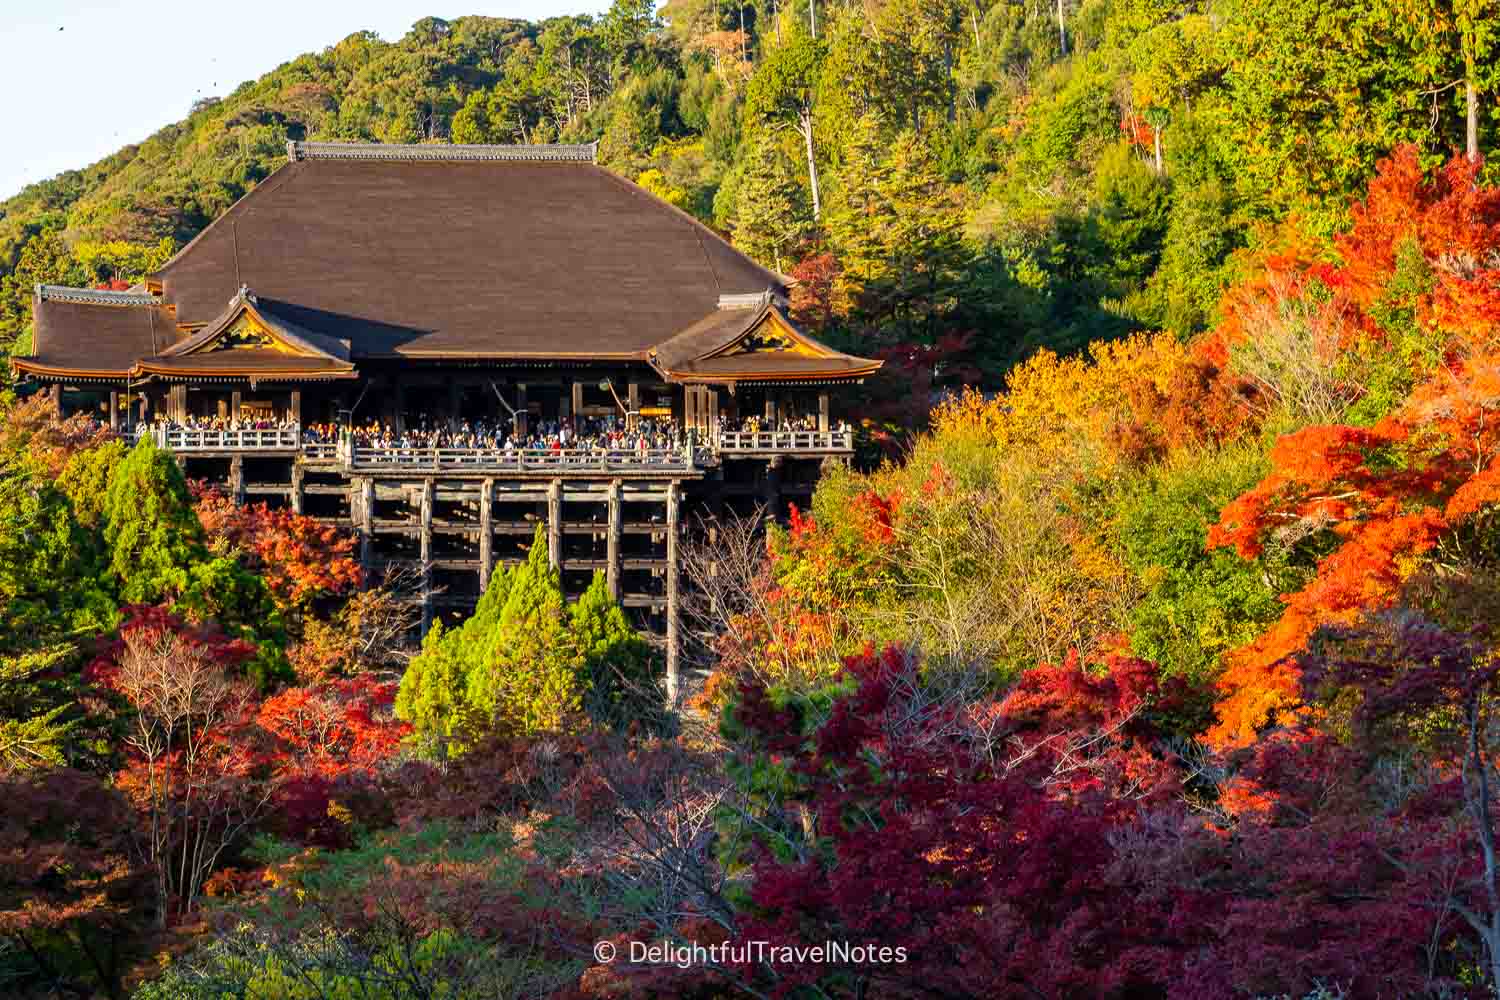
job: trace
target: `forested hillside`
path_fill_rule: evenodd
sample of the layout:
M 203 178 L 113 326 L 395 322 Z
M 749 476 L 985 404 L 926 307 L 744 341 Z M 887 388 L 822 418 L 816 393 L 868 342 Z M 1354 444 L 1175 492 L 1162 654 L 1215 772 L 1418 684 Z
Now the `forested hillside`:
M 1486 95 L 1489 34 L 1439 16 L 1405 34 L 1407 0 L 1340 6 L 1294 0 L 1182 3 L 1165 0 L 883 0 L 873 3 L 674 0 L 655 13 L 650 0 L 619 0 L 606 15 L 531 23 L 476 17 L 422 20 L 396 43 L 361 32 L 197 105 L 182 122 L 87 168 L 32 186 L 0 205 L 0 343 L 24 342 L 34 282 L 134 282 L 281 163 L 287 138 L 400 142 L 599 142 L 604 163 L 724 231 L 758 259 L 804 280 L 800 317 L 867 354 L 880 349 L 917 375 L 917 390 L 981 373 L 991 383 L 1042 344 L 1067 351 L 1138 329 L 1168 329 L 1184 337 L 1211 322 L 1234 251 L 1260 240 L 1259 225 L 1299 214 L 1324 236 L 1340 223 L 1382 152 L 1411 141 L 1433 160 L 1465 144 L 1467 78 Z M 1493 140 L 1494 99 L 1477 102 L 1480 146 Z

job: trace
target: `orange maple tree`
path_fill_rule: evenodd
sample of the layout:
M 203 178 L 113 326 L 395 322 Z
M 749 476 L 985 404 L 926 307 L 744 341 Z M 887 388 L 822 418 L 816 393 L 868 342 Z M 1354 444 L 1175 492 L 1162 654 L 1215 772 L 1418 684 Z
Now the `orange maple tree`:
M 1232 546 L 1247 557 L 1257 556 L 1272 539 L 1286 546 L 1311 537 L 1329 538 L 1334 543 L 1305 587 L 1282 598 L 1287 608 L 1280 620 L 1256 641 L 1229 654 L 1221 684 L 1220 721 L 1209 737 L 1221 745 L 1247 745 L 1261 728 L 1300 707 L 1298 655 L 1319 625 L 1353 623 L 1369 610 L 1387 606 L 1445 534 L 1460 530 L 1500 499 L 1500 342 L 1495 335 L 1500 312 L 1500 190 L 1478 184 L 1477 166 L 1459 158 L 1428 178 L 1409 147 L 1384 162 L 1365 202 L 1354 207 L 1352 228 L 1336 240 L 1337 262 L 1302 263 L 1298 281 L 1334 290 L 1356 311 L 1350 327 L 1379 338 L 1382 329 L 1369 313 L 1389 293 L 1402 249 L 1416 247 L 1432 277 L 1430 288 L 1410 297 L 1417 327 L 1441 336 L 1442 358 L 1391 413 L 1368 428 L 1344 424 L 1310 426 L 1279 439 L 1270 454 L 1272 470 L 1261 482 L 1227 506 L 1209 535 L 1210 546 Z
M 345 594 L 361 586 L 362 578 L 358 561 L 351 556 L 354 545 L 353 537 L 314 518 L 283 509 L 271 509 L 263 503 L 240 506 L 215 489 L 200 490 L 196 509 L 208 535 L 217 544 L 241 551 L 251 569 L 263 576 L 279 605 L 286 609 L 305 609 L 314 601 L 325 596 Z

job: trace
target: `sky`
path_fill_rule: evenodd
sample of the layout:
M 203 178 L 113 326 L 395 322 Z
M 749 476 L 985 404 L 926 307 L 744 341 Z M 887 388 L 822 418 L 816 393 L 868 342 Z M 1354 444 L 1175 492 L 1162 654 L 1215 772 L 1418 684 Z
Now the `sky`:
M 322 49 L 359 30 L 372 30 L 390 42 L 399 39 L 414 22 L 428 15 L 452 19 L 468 14 L 531 19 L 606 9 L 608 0 L 458 0 L 379 0 L 134 0 L 0 0 L 0 116 L 11 123 L 8 140 L 0 145 L 0 200 L 29 184 L 89 164 L 186 116 L 195 99 L 222 95 L 305 52 Z

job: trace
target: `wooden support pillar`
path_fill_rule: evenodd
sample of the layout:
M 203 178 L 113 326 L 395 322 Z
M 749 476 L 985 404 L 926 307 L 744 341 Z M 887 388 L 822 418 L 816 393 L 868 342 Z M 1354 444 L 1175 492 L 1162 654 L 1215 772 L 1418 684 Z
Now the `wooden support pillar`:
M 393 376 L 392 397 L 394 406 L 391 421 L 394 425 L 397 434 L 404 432 L 406 426 L 405 419 L 406 414 L 405 387 L 399 376 Z
M 561 479 L 554 479 L 548 487 L 548 500 L 547 529 L 549 560 L 551 567 L 560 571 L 562 563 L 562 511 L 563 485 Z
M 448 424 L 450 432 L 456 432 L 459 426 L 462 394 L 460 384 L 456 381 L 449 381 L 449 415 Z
M 668 705 L 675 707 L 678 695 L 678 682 L 680 651 L 679 616 L 678 520 L 679 516 L 680 484 L 674 480 L 668 487 L 666 503 L 667 545 L 666 588 L 667 592 L 666 651 L 666 693 Z
M 768 460 L 763 484 L 762 499 L 767 509 L 766 515 L 774 519 L 780 516 L 781 487 L 783 467 L 783 457 L 777 454 Z
M 493 529 L 492 525 L 493 511 L 494 479 L 486 478 L 481 482 L 479 505 L 479 587 L 481 595 L 488 590 L 493 559 Z
M 370 583 L 373 567 L 373 544 L 375 512 L 375 495 L 373 478 L 365 477 L 354 481 L 351 488 L 351 514 L 359 534 L 359 556 L 362 572 L 366 581 Z
M 176 421 L 185 423 L 188 415 L 187 394 L 188 388 L 184 383 L 170 386 L 168 400 L 169 416 Z
M 62 416 L 62 387 L 60 383 L 54 383 L 47 392 L 50 399 L 50 407 L 54 416 L 60 420 Z
M 684 391 L 684 407 L 683 426 L 684 430 L 693 430 L 697 425 L 697 411 L 698 395 L 696 386 L 688 385 Z
M 291 421 L 300 426 L 303 422 L 302 407 L 302 395 L 301 390 L 295 388 L 290 391 L 289 410 L 288 416 Z
M 108 403 L 109 409 L 109 426 L 112 431 L 118 431 L 120 428 L 120 421 L 119 392 L 116 390 L 110 390 Z
M 304 481 L 305 471 L 300 459 L 294 459 L 291 472 L 291 482 L 290 505 L 293 512 L 300 515 L 304 513 Z
M 827 432 L 831 429 L 830 424 L 830 399 L 829 394 L 826 390 L 818 393 L 818 404 L 819 408 L 818 419 L 818 430 L 821 432 Z
M 621 480 L 615 480 L 609 487 L 607 503 L 608 510 L 607 559 L 607 583 L 612 600 L 619 601 L 621 594 L 621 549 L 623 500 Z
M 231 398 L 231 416 L 234 418 L 239 418 L 241 414 L 242 398 L 242 392 L 237 389 L 232 391 Z
M 514 433 L 519 438 L 524 438 L 529 434 L 528 421 L 529 413 L 528 408 L 527 387 L 525 383 L 518 383 L 516 387 L 516 412 L 514 418 Z
M 766 389 L 764 412 L 764 417 L 768 430 L 774 430 L 776 419 L 776 401 L 772 390 Z
M 628 382 L 627 391 L 627 407 L 628 411 L 627 422 L 627 429 L 634 430 L 639 421 L 640 399 L 640 383 L 633 379 Z
M 434 483 L 431 478 L 423 481 L 420 499 L 419 557 L 421 562 L 421 591 L 422 609 L 421 634 L 425 637 L 431 625 L 433 608 L 432 603 L 431 576 L 432 542 L 432 515 L 434 492 Z
M 704 424 L 706 432 L 711 439 L 716 439 L 719 426 L 718 388 L 705 386 L 703 391 L 704 395 L 705 417 Z
M 229 486 L 231 497 L 236 504 L 243 504 L 245 499 L 243 457 L 238 454 L 231 456 L 230 465 L 230 479 Z
M 571 387 L 571 409 L 573 417 L 575 421 L 575 428 L 583 410 L 584 405 L 583 401 L 584 387 L 584 383 L 579 380 L 573 380 Z

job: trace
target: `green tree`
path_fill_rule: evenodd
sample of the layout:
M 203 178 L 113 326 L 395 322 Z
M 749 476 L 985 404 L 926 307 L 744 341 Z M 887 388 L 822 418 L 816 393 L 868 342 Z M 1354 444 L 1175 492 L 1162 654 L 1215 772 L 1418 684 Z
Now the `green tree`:
M 412 724 L 418 740 L 432 748 L 453 745 L 461 746 L 469 735 L 480 730 L 479 720 L 469 711 L 466 682 L 467 673 L 460 651 L 475 648 L 457 641 L 455 637 L 478 617 L 477 613 L 457 631 L 449 631 L 439 622 L 434 622 L 423 641 L 420 653 L 412 659 L 404 673 L 395 703 L 396 716 Z M 492 579 L 488 597 L 505 574 L 497 573 Z M 472 629 L 471 637 L 480 630 Z
M 91 531 L 101 530 L 110 478 L 115 468 L 129 452 L 129 448 L 117 438 L 94 447 L 80 450 L 70 457 L 56 480 L 56 487 L 65 494 L 80 525 Z
M 73 258 L 90 273 L 92 282 L 98 283 L 117 282 L 129 285 L 140 281 L 160 268 L 174 253 L 175 243 L 169 235 L 154 244 L 144 245 L 123 240 L 93 241 L 80 241 L 73 249 Z
M 1158 173 L 1165 173 L 1163 131 L 1170 122 L 1173 109 L 1179 104 L 1193 102 L 1221 78 L 1224 68 L 1213 26 L 1207 14 L 1195 13 L 1159 24 L 1139 36 L 1130 47 L 1129 54 L 1136 68 L 1132 78 L 1132 104 L 1152 130 L 1154 164 Z
M 41 470 L 28 467 L 18 455 L 0 457 L 0 770 L 65 763 L 84 748 L 74 736 L 79 721 L 77 675 L 71 669 L 79 644 L 113 627 L 117 617 L 115 596 L 105 583 L 99 533 L 78 521 L 68 498 Z
M 1500 4 L 1492 0 L 1395 0 L 1393 22 L 1408 32 L 1416 46 L 1416 64 L 1433 86 L 1434 94 L 1462 83 L 1465 114 L 1465 150 L 1470 161 L 1479 158 L 1480 94 L 1493 89 L 1496 81 L 1496 43 L 1500 36 Z M 1458 79 L 1449 77 L 1456 56 L 1460 66 Z
M 1258 215 L 1279 217 L 1301 210 L 1319 228 L 1330 231 L 1342 220 L 1349 199 L 1373 172 L 1376 161 L 1401 141 L 1430 142 L 1433 138 L 1429 113 L 1416 98 L 1427 79 L 1390 26 L 1398 15 L 1389 3 L 1328 4 L 1315 0 L 1237 0 L 1225 8 L 1220 38 L 1227 66 L 1228 93 L 1221 109 L 1223 147 L 1230 152 L 1231 173 L 1246 202 Z
M 1216 678 L 1222 654 L 1258 636 L 1284 609 L 1277 595 L 1294 578 L 1284 559 L 1244 560 L 1206 546 L 1208 527 L 1228 501 L 1257 480 L 1266 464 L 1257 447 L 1236 446 L 1217 453 L 1188 453 L 1169 466 L 1153 470 L 1126 490 L 1111 524 L 1116 546 L 1142 585 L 1143 595 L 1130 611 L 1130 634 L 1135 653 L 1159 664 L 1164 674 L 1206 683 Z
M 17 260 L 0 281 L 0 356 L 29 351 L 29 341 L 18 344 L 19 338 L 29 333 L 31 326 L 31 312 L 35 285 L 39 283 L 72 284 L 87 284 L 88 272 L 72 255 L 58 230 L 47 228 L 28 238 L 22 246 Z
M 655 0 L 615 0 L 600 22 L 600 34 L 604 48 L 617 65 L 645 46 L 651 35 L 661 26 L 655 11 Z
M 560 574 L 549 565 L 546 539 L 539 526 L 526 561 L 493 576 L 473 615 L 455 630 L 434 626 L 404 675 L 395 704 L 396 715 L 412 724 L 418 740 L 437 752 L 461 753 L 487 733 L 533 733 L 557 730 L 585 706 L 605 717 L 628 703 L 628 694 L 649 670 L 649 650 L 608 595 L 604 579 L 599 573 L 582 599 L 570 611 L 562 593 Z
M 734 189 L 735 206 L 731 229 L 736 246 L 755 259 L 784 273 L 790 254 L 807 235 L 807 209 L 803 190 L 793 177 L 788 161 L 773 136 L 762 131 L 746 137 L 748 150 Z
M 747 88 L 746 97 L 747 116 L 751 122 L 775 128 L 793 128 L 801 138 L 804 146 L 814 221 L 820 219 L 822 213 L 814 135 L 814 113 L 824 47 L 816 38 L 799 33 L 791 34 L 784 43 L 772 49 L 762 62 Z
M 629 624 L 622 606 L 610 596 L 605 575 L 596 570 L 589 586 L 572 606 L 569 613 L 571 637 L 581 659 L 581 669 L 588 682 L 585 705 L 593 718 L 619 727 L 638 719 L 652 724 L 663 705 L 653 676 L 656 660 L 649 642 Z
M 826 220 L 829 238 L 859 301 L 861 310 L 877 321 L 899 323 L 908 334 L 933 336 L 941 313 L 952 306 L 968 255 L 963 243 L 964 214 L 953 190 L 940 175 L 930 148 L 910 129 L 887 141 L 880 119 L 870 114 L 859 121 L 847 151 L 838 200 Z
M 133 450 L 111 470 L 104 508 L 104 534 L 110 573 L 118 582 L 122 599 L 132 602 L 153 602 L 185 590 L 189 582 L 189 567 L 207 558 L 202 527 L 197 518 L 183 473 L 170 453 L 157 449 L 148 436 L 143 436 Z
M 835 13 L 826 39 L 826 55 L 821 68 L 819 118 L 825 143 L 836 148 L 861 116 L 875 113 L 895 128 L 909 128 L 930 137 L 941 120 L 956 120 L 958 90 L 953 73 L 957 50 L 963 41 L 963 6 L 955 0 L 889 0 L 877 5 L 850 5 Z
M 66 741 L 78 722 L 71 714 L 77 702 L 57 696 L 49 680 L 75 652 L 73 647 L 64 645 L 34 649 L 17 653 L 0 653 L 0 773 L 50 765 L 66 765 Z
M 0 649 L 17 643 L 23 649 L 61 634 L 96 631 L 109 627 L 113 618 L 113 596 L 101 581 L 101 554 L 97 536 L 78 522 L 67 496 L 42 475 L 7 460 L 0 464 L 0 610 Z
M 1122 297 L 1135 288 L 1140 288 L 1157 267 L 1168 225 L 1170 202 L 1168 184 L 1150 169 L 1124 144 L 1117 144 L 1102 156 L 1096 168 L 1093 196 L 1094 208 L 1091 216 L 1098 242 L 1100 276 L 1105 282 L 1113 284 Z

